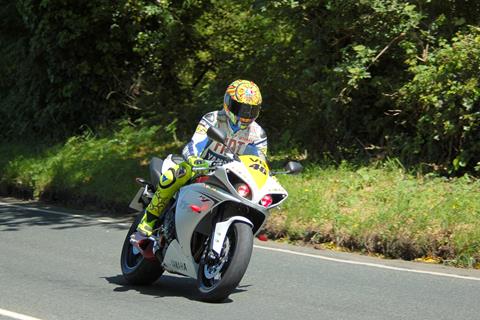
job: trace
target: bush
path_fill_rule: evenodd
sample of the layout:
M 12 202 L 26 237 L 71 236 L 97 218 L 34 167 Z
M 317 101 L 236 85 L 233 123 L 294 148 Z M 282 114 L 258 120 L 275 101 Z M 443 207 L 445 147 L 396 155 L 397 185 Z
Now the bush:
M 405 135 L 398 136 L 395 141 L 399 148 L 410 159 L 421 158 L 438 167 L 443 164 L 443 170 L 460 172 L 480 170 L 480 87 L 478 77 L 478 73 L 480 69 L 480 28 L 473 27 L 467 32 L 458 33 L 450 42 L 445 41 L 441 43 L 440 47 L 426 56 L 424 62 L 417 59 L 411 59 L 409 71 L 413 74 L 413 79 L 402 87 L 397 98 L 398 107 L 401 111 L 397 121 L 398 125 L 404 129 Z
M 222 108 L 222 97 L 227 84 L 237 78 L 252 79 L 260 85 L 264 98 L 264 107 L 259 121 L 269 134 L 272 151 L 307 150 L 313 160 L 325 157 L 368 160 L 396 155 L 409 164 L 427 163 L 430 167 L 457 174 L 473 171 L 478 162 L 477 131 L 477 84 L 474 76 L 477 60 L 475 56 L 477 31 L 467 26 L 479 24 L 480 6 L 478 2 L 463 0 L 430 1 L 366 0 L 290 1 L 241 0 L 230 3 L 219 1 L 160 1 L 134 0 L 82 2 L 67 0 L 18 0 L 0 5 L 0 125 L 3 129 L 0 136 L 4 140 L 28 135 L 58 141 L 87 130 L 96 132 L 120 119 L 148 119 L 148 124 L 163 125 L 177 121 L 180 139 L 189 137 L 203 112 Z

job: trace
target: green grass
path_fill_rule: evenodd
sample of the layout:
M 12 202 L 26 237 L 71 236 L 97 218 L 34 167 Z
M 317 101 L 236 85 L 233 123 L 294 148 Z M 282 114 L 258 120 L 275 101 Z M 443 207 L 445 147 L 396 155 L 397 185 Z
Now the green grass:
M 480 181 L 468 176 L 451 180 L 440 177 L 418 176 L 406 173 L 400 165 L 391 161 L 380 166 L 364 167 L 358 169 L 347 166 L 321 168 L 317 167 L 308 168 L 302 176 L 285 176 L 280 179 L 291 195 L 281 210 L 276 212 L 273 216 L 271 228 L 274 236 L 287 238 L 292 240 L 303 239 L 315 243 L 327 243 L 342 247 L 369 253 L 378 253 L 387 257 L 410 259 L 431 257 L 453 265 L 475 267 L 480 261 Z
M 31 194 L 36 198 L 59 201 L 77 206 L 95 206 L 108 209 L 122 207 L 136 190 L 137 186 L 134 182 L 134 178 L 140 176 L 147 176 L 148 159 L 152 156 L 163 156 L 180 148 L 181 144 L 173 139 L 170 134 L 159 127 L 139 128 L 125 126 L 119 131 L 102 136 L 95 136 L 91 134 L 71 138 L 64 143 L 51 146 L 31 147 L 24 143 L 9 143 L 0 145 L 0 183 L 7 189 L 13 187 Z
M 454 179 L 408 173 L 397 161 L 387 161 L 381 164 L 358 167 L 343 164 L 339 166 L 310 165 L 300 176 L 279 176 L 280 181 L 289 192 L 290 196 L 280 210 L 274 210 L 267 226 L 267 233 L 272 237 L 364 252 L 393 258 L 433 260 L 464 267 L 480 267 L 480 180 L 466 176 Z M 183 144 L 175 140 L 172 134 L 159 127 L 138 127 L 124 126 L 115 132 L 95 136 L 91 134 L 71 138 L 63 144 L 50 145 L 26 143 L 0 143 L 0 184 L 4 191 L 21 190 L 39 199 L 57 201 L 78 207 L 94 207 L 113 210 L 125 208 L 137 189 L 134 178 L 138 176 L 148 177 L 147 169 L 148 159 L 154 155 L 162 157 L 169 153 L 178 153 Z

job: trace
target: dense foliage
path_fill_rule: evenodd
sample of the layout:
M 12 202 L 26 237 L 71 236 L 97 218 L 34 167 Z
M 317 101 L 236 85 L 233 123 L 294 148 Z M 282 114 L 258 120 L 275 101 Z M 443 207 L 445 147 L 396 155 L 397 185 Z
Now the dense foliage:
M 398 155 L 406 164 L 424 163 L 427 168 L 445 173 L 479 172 L 480 168 L 480 98 L 478 76 L 480 69 L 480 33 L 479 28 L 480 2 L 473 0 L 336 0 L 314 1 L 277 0 L 273 1 L 167 0 L 72 1 L 68 0 L 3 0 L 0 5 L 0 123 L 2 139 L 16 139 L 35 134 L 39 139 L 58 140 L 83 132 L 110 126 L 121 118 L 133 122 L 146 118 L 149 124 L 171 124 L 182 139 L 189 135 L 203 112 L 221 107 L 222 95 L 226 84 L 239 77 L 252 79 L 260 85 L 266 102 L 260 123 L 266 127 L 274 149 L 307 149 L 312 159 L 320 156 L 381 158 Z

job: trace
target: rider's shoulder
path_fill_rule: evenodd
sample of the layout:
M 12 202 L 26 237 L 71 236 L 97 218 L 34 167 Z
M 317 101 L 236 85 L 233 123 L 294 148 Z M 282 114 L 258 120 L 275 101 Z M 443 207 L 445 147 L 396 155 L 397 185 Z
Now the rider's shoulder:
M 261 140 L 267 140 L 267 135 L 261 126 L 255 121 L 248 126 L 248 136 L 251 141 L 257 142 Z
M 202 117 L 202 120 L 206 122 L 209 125 L 215 125 L 218 119 L 218 111 L 213 111 L 206 114 Z
M 254 122 L 250 124 L 250 131 L 253 136 L 254 140 L 263 140 L 267 138 L 267 136 L 265 131 L 255 120 Z

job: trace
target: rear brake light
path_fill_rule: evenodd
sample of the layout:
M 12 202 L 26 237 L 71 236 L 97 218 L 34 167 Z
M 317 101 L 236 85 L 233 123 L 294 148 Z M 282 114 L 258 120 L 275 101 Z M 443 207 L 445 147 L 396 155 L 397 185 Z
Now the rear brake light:
M 269 207 L 273 202 L 272 196 L 267 194 L 268 195 L 266 195 L 262 198 L 260 202 L 262 206 L 267 207 Z
M 236 185 L 236 190 L 239 195 L 245 198 L 247 198 L 250 194 L 250 188 L 245 184 L 241 183 Z

